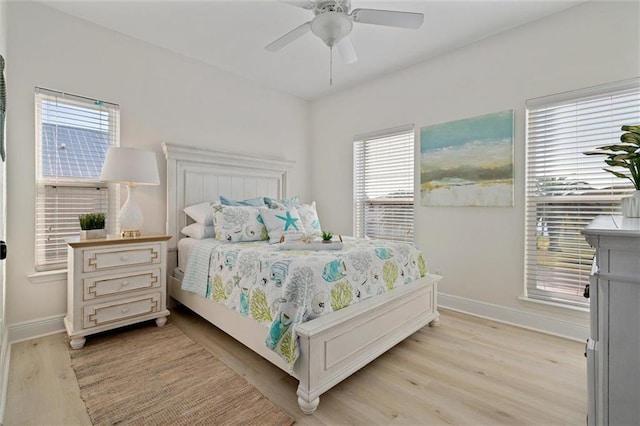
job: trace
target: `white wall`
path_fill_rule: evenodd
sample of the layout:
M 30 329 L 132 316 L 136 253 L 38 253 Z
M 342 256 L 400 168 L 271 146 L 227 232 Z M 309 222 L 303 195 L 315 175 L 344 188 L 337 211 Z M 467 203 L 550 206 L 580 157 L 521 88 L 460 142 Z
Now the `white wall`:
M 166 167 L 160 146 L 161 142 L 207 147 L 230 152 L 253 152 L 297 161 L 289 182 L 290 194 L 299 194 L 304 200 L 310 197 L 310 183 L 308 169 L 308 105 L 305 101 L 267 89 L 225 72 L 69 16 L 37 3 L 10 2 L 8 6 L 9 28 L 9 47 L 12 63 L 8 77 L 11 81 L 9 128 L 12 145 L 7 165 L 8 239 L 11 245 L 11 254 L 7 269 L 7 324 L 61 315 L 66 312 L 66 287 L 63 281 L 33 283 L 27 276 L 34 272 L 34 176 L 35 172 L 34 129 L 34 87 L 38 86 L 118 103 L 121 108 L 121 145 L 156 150 L 162 182 Z M 164 183 L 158 187 L 143 187 L 137 194 L 146 220 L 142 231 L 148 233 L 164 233 L 166 216 L 165 207 L 166 189 Z
M 346 182 L 352 182 L 352 139 L 354 135 L 410 123 L 419 127 L 510 109 L 515 110 L 515 208 L 441 208 L 416 206 L 416 242 L 425 252 L 431 270 L 439 270 L 446 276 L 439 290 L 459 301 L 470 299 L 483 305 L 482 309 L 508 315 L 501 319 L 515 321 L 523 313 L 577 325 L 586 331 L 587 313 L 556 309 L 517 300 L 523 294 L 524 254 L 525 99 L 532 98 L 633 77 L 640 75 L 640 4 L 636 2 L 612 3 L 588 2 L 561 13 L 482 41 L 345 92 L 314 102 L 311 107 L 313 156 L 325 159 L 331 152 L 332 167 L 318 167 L 312 162 L 312 194 L 317 202 L 323 225 L 336 232 L 348 234 L 352 232 L 352 187 Z

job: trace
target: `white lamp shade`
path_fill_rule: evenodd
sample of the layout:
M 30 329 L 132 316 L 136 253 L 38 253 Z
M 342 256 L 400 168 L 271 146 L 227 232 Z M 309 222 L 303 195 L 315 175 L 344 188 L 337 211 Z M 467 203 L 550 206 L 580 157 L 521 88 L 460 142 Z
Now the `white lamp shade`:
M 116 147 L 109 147 L 105 159 L 102 170 L 101 181 L 124 183 L 130 185 L 159 185 L 160 183 L 156 155 L 154 152 L 132 148 Z

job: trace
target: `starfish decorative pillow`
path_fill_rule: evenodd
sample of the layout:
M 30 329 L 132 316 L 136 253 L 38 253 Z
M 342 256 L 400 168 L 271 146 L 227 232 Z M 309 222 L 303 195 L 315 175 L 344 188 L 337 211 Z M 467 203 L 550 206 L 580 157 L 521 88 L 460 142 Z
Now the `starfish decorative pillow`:
M 300 217 L 295 207 L 270 209 L 265 207 L 260 207 L 259 210 L 261 216 L 269 237 L 269 241 L 271 244 L 280 242 L 283 235 L 285 241 L 296 241 L 302 238 L 305 234 L 305 229 Z

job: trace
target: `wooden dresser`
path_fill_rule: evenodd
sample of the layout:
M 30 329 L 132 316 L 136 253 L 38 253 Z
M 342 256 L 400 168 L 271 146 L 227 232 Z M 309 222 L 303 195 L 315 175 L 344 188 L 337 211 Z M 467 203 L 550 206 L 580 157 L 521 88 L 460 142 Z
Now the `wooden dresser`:
M 590 245 L 596 249 L 596 258 L 590 281 L 590 337 L 587 344 L 588 410 L 588 425 L 640 425 L 640 219 L 615 216 L 599 216 L 582 231 Z
M 86 340 L 84 336 L 147 320 L 156 319 L 157 326 L 163 326 L 169 313 L 166 307 L 166 259 L 168 235 L 158 235 L 133 238 L 113 238 L 86 240 L 68 239 L 68 256 L 67 315 L 64 320 L 71 347 L 75 349 L 83 348 Z

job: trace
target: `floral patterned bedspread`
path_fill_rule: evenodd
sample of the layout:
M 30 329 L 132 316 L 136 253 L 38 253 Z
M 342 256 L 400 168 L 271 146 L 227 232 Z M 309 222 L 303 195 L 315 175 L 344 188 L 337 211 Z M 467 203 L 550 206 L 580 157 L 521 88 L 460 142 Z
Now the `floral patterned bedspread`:
M 342 250 L 281 250 L 276 243 L 271 245 L 264 241 L 237 243 L 219 242 L 211 243 L 210 239 L 205 249 L 210 251 L 209 271 L 206 286 L 201 286 L 203 295 L 263 324 L 269 331 L 265 342 L 266 346 L 284 358 L 291 368 L 299 354 L 295 329 L 296 325 L 393 289 L 422 277 L 427 273 L 425 261 L 421 252 L 410 243 L 344 237 L 344 242 Z M 183 283 L 184 290 L 200 292 L 186 287 L 184 283 L 189 281 L 190 268 L 186 267 Z

